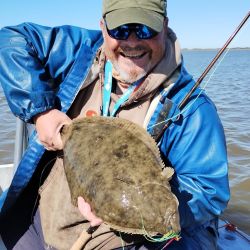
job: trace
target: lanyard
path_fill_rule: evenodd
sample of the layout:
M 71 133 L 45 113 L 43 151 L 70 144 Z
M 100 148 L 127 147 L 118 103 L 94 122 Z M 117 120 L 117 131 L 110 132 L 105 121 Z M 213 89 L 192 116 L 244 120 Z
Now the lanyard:
M 125 103 L 129 98 L 135 89 L 141 82 L 140 80 L 130 85 L 127 90 L 117 101 L 114 106 L 112 111 L 111 111 L 109 115 L 109 107 L 111 98 L 112 82 L 112 65 L 110 61 L 108 60 L 105 65 L 104 87 L 103 89 L 102 108 L 102 115 L 105 116 L 115 116 L 116 113 L 123 103 Z

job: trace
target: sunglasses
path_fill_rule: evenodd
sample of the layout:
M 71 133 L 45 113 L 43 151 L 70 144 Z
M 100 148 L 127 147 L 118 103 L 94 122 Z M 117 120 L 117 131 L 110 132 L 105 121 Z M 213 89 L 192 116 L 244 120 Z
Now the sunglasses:
M 137 38 L 140 39 L 150 39 L 156 36 L 156 35 L 160 33 L 156 31 L 145 25 L 141 24 L 125 24 L 118 27 L 114 29 L 108 29 L 107 25 L 106 23 L 106 28 L 109 35 L 111 37 L 117 40 L 127 40 L 133 31 L 134 32 L 135 32 Z

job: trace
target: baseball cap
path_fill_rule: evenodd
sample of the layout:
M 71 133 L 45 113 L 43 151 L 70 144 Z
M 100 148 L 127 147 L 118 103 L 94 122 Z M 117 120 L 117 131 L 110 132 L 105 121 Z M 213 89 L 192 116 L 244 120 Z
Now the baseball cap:
M 167 0 L 103 0 L 103 5 L 102 14 L 105 19 L 108 29 L 113 29 L 125 24 L 133 23 L 137 23 L 146 25 L 159 33 L 163 27 L 163 20 L 167 15 L 166 10 Z

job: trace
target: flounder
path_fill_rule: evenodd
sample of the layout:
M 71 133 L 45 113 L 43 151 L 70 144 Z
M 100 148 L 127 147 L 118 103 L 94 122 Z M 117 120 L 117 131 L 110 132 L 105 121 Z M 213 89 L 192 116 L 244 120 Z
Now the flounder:
M 76 205 L 78 196 L 82 196 L 90 205 L 95 214 L 113 229 L 122 232 L 136 234 L 145 234 L 154 235 L 159 233 L 164 235 L 170 231 L 179 232 L 180 228 L 179 224 L 178 203 L 177 199 L 171 191 L 169 181 L 174 172 L 172 168 L 165 167 L 161 159 L 157 145 L 151 136 L 141 127 L 127 120 L 119 118 L 103 117 L 96 117 L 75 119 L 71 125 L 64 127 L 62 134 L 63 139 L 65 143 L 64 152 L 64 161 L 65 171 L 70 189 L 73 204 Z

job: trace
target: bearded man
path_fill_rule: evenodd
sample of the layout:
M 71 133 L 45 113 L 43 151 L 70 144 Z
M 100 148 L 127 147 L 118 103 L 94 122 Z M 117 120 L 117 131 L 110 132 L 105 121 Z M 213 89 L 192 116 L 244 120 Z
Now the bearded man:
M 0 232 L 7 249 L 68 249 L 74 244 L 83 228 L 91 226 L 99 226 L 83 249 L 161 249 L 166 243 L 152 243 L 141 237 L 120 235 L 113 231 L 91 212 L 90 205 L 79 196 L 78 203 L 79 209 L 71 204 L 69 190 L 66 180 L 60 151 L 63 147 L 60 132 L 63 126 L 76 117 L 101 116 L 114 116 L 129 120 L 143 127 L 151 134 L 157 133 L 162 130 L 162 122 L 169 118 L 173 120 L 171 126 L 165 130 L 158 144 L 163 159 L 174 168 L 175 174 L 170 184 L 173 192 L 178 197 L 181 229 L 181 239 L 171 244 L 168 249 L 216 249 L 218 217 L 225 208 L 229 198 L 227 159 L 224 132 L 214 104 L 207 96 L 198 89 L 191 97 L 185 110 L 180 113 L 178 106 L 195 82 L 185 69 L 178 42 L 174 33 L 168 26 L 166 7 L 166 0 L 149 0 L 145 1 L 131 0 L 103 0 L 103 16 L 100 22 L 101 31 L 95 31 L 69 26 L 64 26 L 51 28 L 29 23 L 3 28 L 0 33 L 0 80 L 12 112 L 27 123 L 34 123 L 36 130 L 29 140 L 29 145 L 17 170 L 10 187 L 0 198 Z M 59 226 L 56 218 L 61 218 L 64 224 Z M 110 94 L 104 91 L 105 87 L 110 87 Z M 103 102 L 104 97 L 108 99 L 108 103 Z

